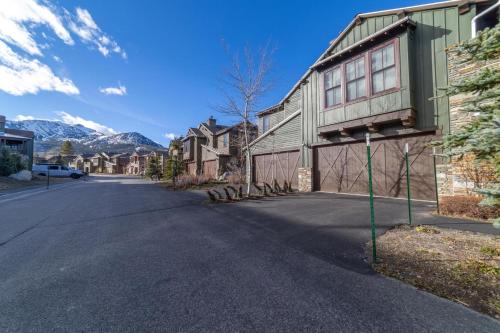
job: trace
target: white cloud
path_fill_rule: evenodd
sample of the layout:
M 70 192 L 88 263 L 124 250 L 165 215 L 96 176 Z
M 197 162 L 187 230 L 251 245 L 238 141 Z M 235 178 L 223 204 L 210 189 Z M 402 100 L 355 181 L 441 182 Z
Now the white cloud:
M 164 137 L 170 140 L 174 140 L 177 136 L 176 134 L 172 133 L 166 133 L 165 132 Z
M 35 117 L 27 115 L 18 115 L 13 119 L 16 121 L 33 120 L 35 119 Z
M 113 129 L 104 125 L 94 122 L 95 121 L 85 119 L 78 116 L 73 116 L 66 112 L 55 112 L 61 119 L 61 121 L 67 124 L 72 125 L 82 125 L 86 127 L 94 130 L 105 135 L 111 135 L 118 133 Z
M 10 47 L 0 40 L 0 90 L 1 90 L 13 95 L 23 95 L 28 93 L 37 94 L 40 90 L 53 91 L 57 91 L 63 93 L 72 95 L 79 94 L 79 90 L 72 81 L 66 78 L 60 78 L 54 74 L 51 68 L 36 59 L 29 59 L 22 57 L 14 52 Z
M 71 79 L 56 74 L 42 59 L 44 53 L 56 39 L 47 36 L 51 31 L 68 46 L 74 44 L 70 31 L 78 35 L 84 43 L 92 45 L 103 55 L 118 54 L 125 59 L 127 56 L 124 50 L 98 27 L 88 10 L 80 8 L 76 8 L 74 16 L 65 9 L 57 6 L 46 0 L 0 0 L 0 90 L 13 95 L 36 94 L 42 90 L 59 92 L 72 95 L 79 94 L 79 90 Z M 61 62 L 60 57 L 52 56 L 53 61 Z
M 125 86 L 119 85 L 118 87 L 114 87 L 100 88 L 99 91 L 104 94 L 109 95 L 117 95 L 122 96 L 127 94 L 127 89 Z
M 45 25 L 52 29 L 57 36 L 67 44 L 72 45 L 74 43 L 68 31 L 64 26 L 61 19 L 48 7 L 40 4 L 34 0 L 18 0 L 14 1 L 0 0 L 0 38 L 6 42 L 15 45 L 32 55 L 42 55 L 40 48 L 28 28 L 32 29 L 38 25 Z
M 67 11 L 66 13 L 69 20 L 69 29 L 79 36 L 84 43 L 93 44 L 102 55 L 106 57 L 112 52 L 121 55 L 122 58 L 126 59 L 127 57 L 126 52 L 119 46 L 117 42 L 112 39 L 103 32 L 95 22 L 88 10 L 77 7 L 76 10 L 76 16 L 72 16 Z

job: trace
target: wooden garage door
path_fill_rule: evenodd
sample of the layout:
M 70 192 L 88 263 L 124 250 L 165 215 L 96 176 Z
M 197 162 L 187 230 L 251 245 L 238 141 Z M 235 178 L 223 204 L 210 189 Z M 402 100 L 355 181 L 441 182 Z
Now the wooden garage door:
M 258 155 L 254 155 L 253 160 L 253 173 L 254 181 L 259 184 L 266 182 L 272 185 L 274 179 L 276 179 L 280 185 L 283 185 L 285 180 L 293 185 L 291 186 L 297 189 L 298 183 L 298 169 L 300 157 L 300 151 L 291 151 L 289 152 L 284 152 L 272 154 Z
M 435 189 L 433 169 L 432 150 L 426 144 L 437 138 L 434 136 L 417 136 L 409 137 L 372 141 L 371 148 L 373 187 L 375 195 L 393 197 L 406 197 L 406 169 L 404 155 L 404 148 L 405 142 L 409 144 L 410 181 L 412 198 L 430 200 L 435 200 Z M 334 192 L 367 194 L 368 190 L 367 157 L 365 142 L 319 147 L 314 149 L 314 186 L 316 190 Z
M 203 175 L 210 178 L 215 179 L 217 176 L 216 164 L 216 160 L 211 160 L 209 161 L 204 161 L 203 164 Z
M 190 175 L 196 175 L 197 170 L 196 169 L 196 162 L 191 162 L 186 165 L 186 170 L 189 176 Z

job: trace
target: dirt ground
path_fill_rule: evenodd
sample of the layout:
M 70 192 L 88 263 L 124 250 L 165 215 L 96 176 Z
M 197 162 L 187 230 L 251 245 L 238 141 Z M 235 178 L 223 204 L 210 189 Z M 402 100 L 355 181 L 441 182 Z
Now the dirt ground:
M 20 181 L 7 177 L 0 177 L 0 194 L 3 193 L 12 191 L 21 190 L 24 188 L 28 188 L 38 186 L 45 186 L 47 183 L 47 177 L 43 176 L 36 176 L 30 181 Z M 58 184 L 70 182 L 77 181 L 71 178 L 62 178 L 50 177 L 50 184 Z
M 500 319 L 500 236 L 482 234 L 465 231 L 426 226 L 411 227 L 407 226 L 400 226 L 388 231 L 377 239 L 377 254 L 378 260 L 374 267 L 379 273 L 396 278 L 433 293 L 460 303 L 479 311 Z M 371 251 L 371 243 L 366 249 Z

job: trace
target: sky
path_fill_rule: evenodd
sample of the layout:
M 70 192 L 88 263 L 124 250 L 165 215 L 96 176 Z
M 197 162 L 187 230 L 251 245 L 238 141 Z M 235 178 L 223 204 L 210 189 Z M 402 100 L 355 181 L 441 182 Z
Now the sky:
M 256 50 L 270 40 L 275 49 L 271 75 L 273 86 L 259 103 L 262 108 L 275 104 L 284 96 L 337 35 L 346 27 L 356 14 L 361 13 L 421 4 L 423 0 L 298 1 L 294 0 L 197 0 L 142 0 L 0 0 L 0 113 L 11 120 L 34 119 L 58 120 L 71 124 L 81 124 L 107 134 L 136 131 L 163 145 L 167 145 L 172 136 L 184 135 L 189 127 L 195 127 L 212 115 L 220 123 L 229 125 L 237 120 L 218 113 L 214 108 L 224 102 L 221 90 L 221 81 L 230 62 L 224 44 L 232 53 L 247 47 Z

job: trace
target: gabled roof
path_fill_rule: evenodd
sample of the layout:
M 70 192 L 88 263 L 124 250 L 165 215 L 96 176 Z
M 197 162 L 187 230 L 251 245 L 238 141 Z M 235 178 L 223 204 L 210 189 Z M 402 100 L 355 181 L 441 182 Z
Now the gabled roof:
M 215 133 L 216 135 L 220 135 L 227 132 L 236 127 L 242 126 L 244 123 L 244 121 L 242 121 L 240 122 L 230 126 L 225 126 L 225 128 Z M 257 126 L 249 121 L 250 126 L 255 128 Z
M 190 128 L 189 127 L 188 132 L 186 138 L 190 136 L 202 137 L 206 137 L 205 136 L 202 131 L 197 128 L 192 128 L 194 127 Z
M 273 113 L 278 110 L 280 109 L 281 103 L 280 103 L 269 107 L 257 113 L 257 116 L 261 116 L 267 114 Z
M 386 10 L 357 14 L 340 34 L 332 41 L 331 41 L 329 46 L 319 57 L 314 63 L 301 77 L 290 90 L 281 100 L 277 105 L 283 104 L 295 91 L 300 85 L 311 73 L 315 64 L 321 61 L 328 56 L 328 54 L 342 39 L 350 30 L 354 26 L 358 23 L 360 19 L 401 13 L 402 14 L 415 12 L 424 10 L 435 9 L 459 6 L 466 6 L 469 4 L 486 3 L 492 0 L 452 0 L 448 1 L 444 1 L 432 3 Z M 267 111 L 265 110 L 261 112 Z
M 209 126 L 209 124 L 205 122 L 204 122 L 199 125 L 199 129 L 202 126 L 204 126 L 207 130 L 213 134 L 214 134 L 219 131 L 225 129 L 229 127 L 224 125 L 219 125 Z

